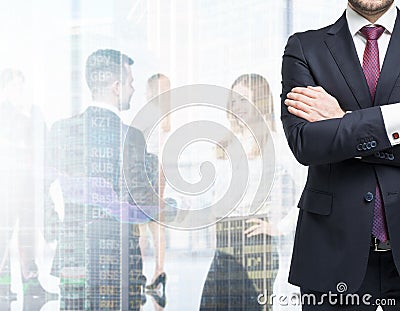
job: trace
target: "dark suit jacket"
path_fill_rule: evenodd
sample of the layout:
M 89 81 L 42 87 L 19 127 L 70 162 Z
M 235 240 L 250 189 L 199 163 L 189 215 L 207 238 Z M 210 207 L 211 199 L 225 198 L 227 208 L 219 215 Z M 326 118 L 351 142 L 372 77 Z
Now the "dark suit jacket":
M 107 213 L 106 207 L 117 197 L 117 201 L 143 205 L 156 205 L 158 201 L 157 194 L 150 188 L 144 165 L 147 154 L 144 136 L 138 129 L 124 125 L 116 114 L 106 109 L 90 107 L 84 112 L 74 117 L 56 122 L 51 129 L 49 144 L 49 165 L 64 182 L 61 186 L 64 197 L 64 218 L 56 237 L 59 241 L 59 255 L 55 260 L 55 268 L 64 269 L 79 267 L 84 269 L 90 286 L 84 289 L 93 297 L 101 296 L 103 300 L 116 301 L 112 309 L 135 310 L 140 307 L 140 287 L 134 285 L 142 281 L 142 263 L 138 240 L 139 236 L 137 225 L 127 223 L 125 218 L 122 225 L 119 219 Z M 90 307 L 98 310 L 105 302 L 89 299 Z M 100 294 L 103 284 L 112 288 L 105 294 Z M 114 295 L 122 291 L 122 302 Z M 124 285 L 120 288 L 120 279 Z M 46 215 L 55 215 L 51 212 Z
M 281 117 L 289 146 L 299 162 L 309 167 L 307 181 L 298 206 L 300 210 L 297 227 L 289 281 L 305 289 L 320 291 L 335 291 L 339 282 L 347 283 L 349 292 L 357 290 L 361 285 L 367 266 L 370 245 L 373 215 L 375 189 L 377 178 L 381 188 L 388 224 L 394 259 L 398 270 L 400 270 L 400 205 L 399 190 L 400 168 L 396 165 L 400 164 L 400 153 L 398 148 L 392 148 L 387 136 L 381 112 L 379 106 L 393 103 L 400 102 L 400 23 L 399 12 L 384 62 L 377 88 L 375 102 L 372 102 L 367 84 L 348 27 L 345 15 L 332 25 L 318 30 L 295 34 L 289 38 L 283 57 L 282 76 L 282 110 Z M 338 100 L 343 110 L 353 111 L 342 118 L 310 123 L 289 113 L 284 103 L 287 94 L 294 86 L 321 86 Z

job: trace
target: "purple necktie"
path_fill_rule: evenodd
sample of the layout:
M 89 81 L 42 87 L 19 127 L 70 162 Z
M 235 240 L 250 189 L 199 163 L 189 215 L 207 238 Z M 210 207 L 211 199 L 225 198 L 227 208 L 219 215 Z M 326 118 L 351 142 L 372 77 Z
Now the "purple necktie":
M 363 64 L 362 66 L 370 92 L 372 100 L 374 100 L 376 88 L 380 73 L 380 69 L 379 52 L 377 39 L 381 36 L 385 29 L 384 27 L 380 26 L 373 26 L 371 27 L 363 27 L 360 31 L 367 40 L 366 46 L 364 51 L 363 60 Z
M 371 95 L 372 101 L 374 101 L 375 97 L 376 88 L 380 73 L 380 67 L 378 43 L 377 41 L 384 31 L 386 29 L 381 26 L 373 26 L 371 27 L 363 27 L 360 31 L 367 41 L 363 57 L 363 63 L 362 67 Z M 380 241 L 384 242 L 388 240 L 388 232 L 384 208 L 383 205 L 381 193 L 378 183 L 377 182 L 374 209 L 374 215 L 372 231 L 372 235 L 379 239 Z

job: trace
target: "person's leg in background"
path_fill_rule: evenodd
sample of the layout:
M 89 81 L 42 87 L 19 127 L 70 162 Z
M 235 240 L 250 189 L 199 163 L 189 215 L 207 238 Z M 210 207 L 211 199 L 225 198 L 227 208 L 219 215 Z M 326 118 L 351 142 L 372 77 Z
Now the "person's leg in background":
M 154 243 L 155 261 L 155 271 L 151 283 L 156 285 L 161 283 L 165 284 L 165 280 L 162 282 L 163 278 L 165 279 L 164 264 L 165 258 L 165 228 L 158 223 L 154 221 L 149 221 L 149 227 L 152 237 Z

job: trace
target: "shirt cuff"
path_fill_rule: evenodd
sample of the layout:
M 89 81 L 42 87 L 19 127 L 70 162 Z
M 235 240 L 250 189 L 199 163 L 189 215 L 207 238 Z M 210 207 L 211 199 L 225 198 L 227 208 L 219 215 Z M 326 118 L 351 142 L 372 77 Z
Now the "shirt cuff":
M 290 232 L 295 229 L 298 216 L 298 208 L 292 208 L 292 209 L 276 226 L 279 232 L 284 235 L 288 234 Z
M 399 118 L 400 112 L 400 103 L 396 103 L 396 104 L 381 106 L 381 110 L 388 138 L 392 146 L 394 146 L 400 144 L 400 122 Z

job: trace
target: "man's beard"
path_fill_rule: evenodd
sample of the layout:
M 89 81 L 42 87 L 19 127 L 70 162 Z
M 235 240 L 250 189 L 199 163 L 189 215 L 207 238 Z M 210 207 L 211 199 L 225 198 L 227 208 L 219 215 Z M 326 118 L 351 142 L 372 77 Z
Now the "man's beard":
M 348 0 L 351 5 L 358 11 L 360 11 L 367 14 L 372 14 L 381 12 L 390 7 L 390 5 L 395 1 L 393 0 Z

